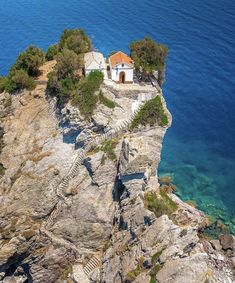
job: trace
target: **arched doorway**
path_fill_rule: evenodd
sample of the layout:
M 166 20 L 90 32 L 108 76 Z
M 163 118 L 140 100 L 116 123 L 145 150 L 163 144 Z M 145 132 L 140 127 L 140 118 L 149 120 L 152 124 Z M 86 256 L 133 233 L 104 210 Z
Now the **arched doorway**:
M 125 72 L 121 71 L 123 72 L 120 72 L 119 77 L 119 83 L 125 83 Z

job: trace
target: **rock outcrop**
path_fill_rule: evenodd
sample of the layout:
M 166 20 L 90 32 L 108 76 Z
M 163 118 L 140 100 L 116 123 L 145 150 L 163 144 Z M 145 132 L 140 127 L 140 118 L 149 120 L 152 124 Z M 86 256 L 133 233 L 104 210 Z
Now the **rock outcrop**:
M 167 127 L 140 127 L 133 131 L 129 131 L 129 125 L 142 103 L 160 94 L 166 112 L 171 122 L 171 117 L 166 107 L 161 91 L 149 86 L 117 86 L 107 81 L 102 87 L 103 94 L 115 102 L 116 107 L 111 109 L 101 104 L 98 105 L 91 121 L 84 120 L 77 109 L 68 103 L 60 113 L 55 110 L 54 101 L 46 98 L 45 84 L 39 84 L 33 92 L 25 91 L 12 97 L 5 93 L 0 94 L 0 163 L 2 167 L 0 178 L 0 196 L 1 200 L 0 213 L 0 282 L 75 282 L 82 283 L 95 282 L 112 283 L 144 282 L 176 283 L 233 282 L 234 252 L 234 236 L 222 235 L 219 240 L 206 240 L 200 233 L 206 225 L 206 218 L 202 212 L 183 202 L 173 194 L 163 191 L 158 182 L 156 175 L 161 153 L 162 143 Z M 49 64 L 43 71 L 53 66 Z M 109 140 L 109 147 L 104 146 Z

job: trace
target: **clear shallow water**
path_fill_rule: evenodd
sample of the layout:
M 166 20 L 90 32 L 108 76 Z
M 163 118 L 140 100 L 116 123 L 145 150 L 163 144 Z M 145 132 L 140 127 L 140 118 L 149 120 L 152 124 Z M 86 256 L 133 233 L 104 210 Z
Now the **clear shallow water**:
M 95 46 L 106 55 L 113 50 L 121 49 L 127 52 L 130 41 L 148 35 L 160 42 L 167 44 L 170 50 L 167 66 L 167 79 L 164 85 L 164 93 L 170 110 L 174 116 L 173 124 L 165 137 L 160 170 L 161 174 L 171 174 L 182 198 L 195 200 L 200 208 L 217 218 L 221 218 L 228 223 L 235 233 L 235 126 L 235 35 L 235 0 L 194 1 L 174 0 L 166 1 L 118 0 L 88 0 L 2 0 L 0 11 L 0 73 L 5 74 L 19 52 L 26 48 L 30 44 L 35 44 L 45 49 L 52 43 L 57 42 L 60 34 L 66 28 L 83 27 L 92 38 Z

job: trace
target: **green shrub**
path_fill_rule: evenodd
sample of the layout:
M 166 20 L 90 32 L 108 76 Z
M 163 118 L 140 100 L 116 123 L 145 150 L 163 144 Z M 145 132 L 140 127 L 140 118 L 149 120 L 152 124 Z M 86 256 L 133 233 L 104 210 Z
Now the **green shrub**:
M 84 83 L 80 86 L 79 92 L 75 92 L 75 93 L 72 99 L 72 104 L 79 107 L 80 112 L 84 117 L 84 118 L 89 120 L 92 117 L 94 109 L 96 108 L 96 105 L 98 98 L 91 89 L 88 84 Z
M 8 77 L 8 81 L 6 86 L 5 89 L 7 92 L 12 93 L 19 90 L 27 89 L 32 90 L 35 88 L 36 84 L 32 77 L 29 76 L 25 70 L 21 69 L 19 70 L 12 70 L 9 75 Z
M 1 93 L 6 89 L 8 82 L 8 78 L 6 77 L 0 77 L 0 93 Z
M 118 141 L 109 139 L 110 140 L 106 140 L 102 143 L 101 150 L 106 153 L 106 154 L 109 159 L 114 161 L 117 160 L 117 157 L 114 151 L 115 148 L 118 143 Z
M 136 278 L 141 272 L 141 270 L 138 266 L 136 269 L 129 272 L 128 271 L 127 277 L 128 278 L 126 278 L 128 282 L 133 282 Z
M 158 263 L 154 265 L 150 272 L 150 274 L 151 278 L 149 283 L 157 283 L 156 278 L 157 273 L 160 271 L 163 266 L 163 264 Z
M 100 103 L 101 103 L 107 107 L 112 109 L 115 108 L 115 103 L 111 100 L 109 99 L 105 96 L 104 95 L 100 90 L 99 97 L 99 99 Z
M 151 192 L 146 192 L 145 195 L 144 199 L 145 207 L 151 211 L 157 216 L 155 217 L 160 217 L 160 216 L 165 214 L 168 215 L 169 218 L 171 218 L 172 214 L 176 211 L 178 206 L 177 205 L 165 192 L 160 192 L 160 196 L 158 197 L 155 193 Z
M 129 272 L 128 272 L 127 276 L 126 280 L 127 278 L 127 282 L 131 282 L 135 280 L 138 275 L 144 270 L 144 258 L 143 256 L 138 259 L 138 263 L 137 267 L 133 270 Z
M 140 125 L 144 125 L 144 126 L 148 125 L 153 126 L 156 124 L 161 125 L 159 126 L 164 126 L 168 124 L 168 118 L 164 111 L 161 100 L 160 96 L 156 96 L 156 97 L 146 102 L 137 114 L 131 124 L 130 129 L 132 130 Z
M 37 76 L 39 73 L 39 68 L 44 62 L 44 53 L 40 48 L 33 46 L 29 46 L 24 52 L 20 53 L 17 59 L 15 64 L 12 66 L 11 70 L 18 70 L 22 69 L 26 71 L 29 76 Z
M 99 90 L 100 86 L 103 82 L 104 78 L 104 74 L 102 72 L 98 71 L 93 71 L 88 75 L 87 80 L 89 86 L 93 91 L 97 91 Z
M 147 75 L 153 73 L 153 71 L 157 70 L 161 70 L 164 68 L 165 62 L 168 52 L 168 48 L 165 46 L 153 41 L 150 37 L 145 37 L 144 39 L 137 41 L 132 42 L 130 46 L 131 54 L 131 56 L 134 62 L 137 72 L 141 72 L 143 75 Z
M 92 74 L 78 84 L 81 75 L 80 72 L 83 66 L 83 53 L 91 50 L 91 43 L 89 38 L 82 29 L 66 29 L 61 36 L 60 42 L 56 45 L 51 45 L 48 49 L 46 56 L 46 60 L 56 59 L 57 63 L 54 69 L 54 71 L 49 74 L 47 88 L 48 94 L 57 97 L 57 104 L 61 105 L 68 101 L 72 96 L 72 103 L 79 107 L 81 114 L 86 118 L 90 118 L 97 103 L 97 97 L 94 92 L 99 89 L 101 80 L 104 81 L 100 74 Z
M 152 264 L 156 264 L 160 257 L 164 249 L 160 250 L 160 251 L 155 253 L 151 258 L 151 260 Z
M 75 71 L 82 67 L 82 58 L 75 53 L 74 51 L 68 49 L 64 49 L 57 55 L 56 60 L 57 58 L 57 63 L 55 67 L 55 72 L 57 75 L 58 80 L 64 79 L 64 78 L 68 77 L 75 78 Z
M 5 100 L 4 104 L 4 108 L 7 108 L 11 106 L 12 104 L 12 97 L 10 96 Z
M 151 277 L 149 283 L 156 283 L 156 276 L 151 275 Z
M 111 246 L 111 241 L 109 240 L 107 241 L 106 241 L 103 247 L 103 252 L 105 253 Z
M 60 51 L 65 48 L 66 48 L 73 51 L 77 54 L 81 54 L 87 52 L 91 50 L 91 42 L 89 38 L 83 30 L 79 29 L 65 29 L 61 37 L 59 44 L 59 49 Z
M 55 59 L 55 58 L 59 51 L 59 48 L 57 44 L 53 44 L 55 45 L 50 45 L 46 53 L 45 57 L 47 61 L 49 61 Z
M 57 95 L 60 91 L 60 86 L 59 81 L 57 75 L 55 71 L 51 71 L 47 76 L 48 77 L 47 88 L 48 94 L 52 96 L 57 96 Z
M 57 98 L 57 104 L 60 105 L 61 105 L 69 99 L 72 95 L 75 90 L 76 92 L 77 87 L 77 83 L 76 80 L 73 79 L 68 77 L 59 81 L 57 77 L 57 75 L 54 71 L 50 73 L 49 72 L 48 77 L 47 90 L 49 94 L 49 95 L 58 97 Z
M 81 67 L 81 58 L 74 52 L 65 48 L 62 52 L 58 53 L 57 58 L 57 63 L 53 71 L 48 74 L 47 90 L 49 95 L 57 97 L 57 104 L 62 105 L 66 102 L 71 98 L 72 94 L 76 92 L 78 88 L 78 83 L 76 75 L 76 71 Z
M 74 95 L 72 100 L 72 104 L 78 106 L 81 113 L 86 119 L 90 119 L 96 106 L 98 99 L 97 95 L 95 95 L 95 91 L 99 90 L 100 86 L 103 81 L 103 73 L 99 71 L 94 71 L 89 74 L 87 78 L 86 78 L 80 82 L 78 88 L 78 92 L 74 92 Z

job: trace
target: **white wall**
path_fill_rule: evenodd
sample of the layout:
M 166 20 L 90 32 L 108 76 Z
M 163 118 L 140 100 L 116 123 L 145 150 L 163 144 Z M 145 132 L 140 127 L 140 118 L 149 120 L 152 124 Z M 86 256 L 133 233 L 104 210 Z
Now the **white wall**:
M 112 80 L 117 81 L 115 82 L 119 82 L 119 75 L 121 72 L 125 72 L 125 81 L 130 82 L 134 81 L 133 80 L 133 68 L 131 68 L 127 65 L 125 63 L 123 68 L 121 63 L 117 66 L 118 70 L 118 73 L 115 67 L 115 69 L 111 69 L 111 76 Z

